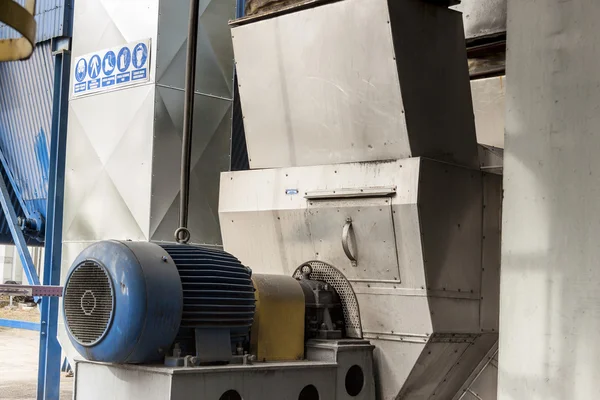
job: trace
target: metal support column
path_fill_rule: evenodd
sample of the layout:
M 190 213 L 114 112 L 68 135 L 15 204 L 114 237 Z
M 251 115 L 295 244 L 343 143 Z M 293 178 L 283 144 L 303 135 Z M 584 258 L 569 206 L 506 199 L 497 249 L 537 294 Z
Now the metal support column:
M 236 5 L 236 18 L 241 18 L 244 16 L 245 12 L 245 0 L 237 0 Z
M 69 87 L 71 57 L 70 48 L 70 39 L 62 39 L 54 43 L 55 67 L 53 107 L 50 154 L 50 162 L 47 212 L 43 285 L 59 285 L 61 277 L 60 268 L 61 264 L 64 184 L 65 169 Z M 44 400 L 59 399 L 61 356 L 61 349 L 57 338 L 59 307 L 59 299 L 55 297 L 43 297 L 41 305 L 41 320 L 37 400 Z

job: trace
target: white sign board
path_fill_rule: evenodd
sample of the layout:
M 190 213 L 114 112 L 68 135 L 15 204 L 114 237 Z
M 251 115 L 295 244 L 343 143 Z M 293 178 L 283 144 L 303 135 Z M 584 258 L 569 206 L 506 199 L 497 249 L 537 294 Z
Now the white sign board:
M 148 81 L 150 73 L 149 69 L 150 63 L 150 38 L 124 45 L 87 54 L 79 57 L 75 60 L 72 81 L 73 96 L 78 96 L 110 90 Z

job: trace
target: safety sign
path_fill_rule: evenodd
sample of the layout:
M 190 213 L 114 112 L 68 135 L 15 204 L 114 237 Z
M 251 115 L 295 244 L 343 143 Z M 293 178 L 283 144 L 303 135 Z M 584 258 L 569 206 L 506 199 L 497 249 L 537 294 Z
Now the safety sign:
M 113 89 L 148 81 L 150 73 L 150 39 L 131 43 L 121 46 L 92 53 L 76 58 L 72 82 L 74 97 Z

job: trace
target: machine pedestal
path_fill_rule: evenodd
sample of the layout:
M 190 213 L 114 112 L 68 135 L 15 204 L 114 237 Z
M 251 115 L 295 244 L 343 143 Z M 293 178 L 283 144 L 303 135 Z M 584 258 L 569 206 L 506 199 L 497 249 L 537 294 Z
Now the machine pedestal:
M 341 340 L 323 341 L 315 340 L 307 343 L 307 353 L 310 359 L 304 361 L 197 367 L 188 368 L 180 367 L 121 365 L 80 361 L 76 363 L 75 399 L 101 399 L 128 400 L 132 399 L 159 400 L 186 400 L 190 399 L 207 400 L 234 399 L 237 393 L 243 400 L 293 400 L 300 399 L 371 400 L 375 398 L 372 364 L 372 347 L 367 340 Z

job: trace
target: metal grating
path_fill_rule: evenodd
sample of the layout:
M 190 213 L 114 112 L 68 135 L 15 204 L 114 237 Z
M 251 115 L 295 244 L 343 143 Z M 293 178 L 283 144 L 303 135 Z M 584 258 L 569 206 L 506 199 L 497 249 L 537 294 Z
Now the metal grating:
M 251 271 L 240 263 L 238 259 L 228 253 L 222 251 L 187 245 L 160 245 L 171 257 L 175 263 L 181 279 L 183 290 L 183 311 L 181 328 L 248 328 L 252 325 L 255 311 L 255 302 L 254 289 L 251 279 Z
M 114 305 L 113 287 L 109 276 L 104 268 L 96 262 L 87 260 L 78 265 L 69 277 L 65 286 L 64 301 L 64 312 L 67 327 L 75 340 L 81 345 L 90 346 L 99 342 L 105 335 L 112 320 Z
M 303 269 L 308 266 L 311 270 L 309 274 L 309 279 L 325 282 L 332 286 L 336 291 L 341 301 L 344 315 L 346 331 L 348 336 L 354 338 L 362 338 L 362 329 L 358 302 L 350 283 L 338 269 L 326 263 L 319 261 L 310 261 L 303 264 L 294 272 L 293 277 L 297 279 L 301 278 L 303 274 Z

